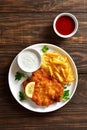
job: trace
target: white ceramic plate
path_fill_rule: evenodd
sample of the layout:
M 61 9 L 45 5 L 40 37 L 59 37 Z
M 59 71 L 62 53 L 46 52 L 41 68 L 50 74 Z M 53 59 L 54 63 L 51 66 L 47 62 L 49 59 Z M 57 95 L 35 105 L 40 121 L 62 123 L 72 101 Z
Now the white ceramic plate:
M 26 79 L 24 78 L 20 81 L 15 80 L 15 75 L 17 71 L 21 71 L 19 67 L 18 68 L 17 59 L 17 55 L 14 59 L 10 67 L 8 77 L 9 86 L 12 94 L 18 103 L 29 110 L 36 112 L 44 113 L 53 111 L 58 109 L 62 107 L 70 101 L 70 100 L 74 94 L 76 90 L 78 81 L 78 74 L 76 66 L 73 60 L 68 53 L 59 47 L 56 46 L 51 44 L 45 43 L 39 43 L 41 44 L 36 44 L 28 47 L 24 49 L 32 48 L 35 49 L 41 54 L 43 53 L 41 49 L 42 49 L 44 45 L 48 46 L 50 52 L 51 51 L 55 51 L 61 54 L 62 55 L 63 55 L 67 56 L 71 65 L 75 79 L 68 88 L 70 91 L 70 99 L 67 101 L 63 101 L 55 103 L 47 107 L 43 107 L 43 106 L 41 107 L 37 105 L 30 99 L 28 99 L 24 101 L 20 101 L 19 98 L 19 91 L 21 91 L 22 87 L 21 83 L 22 85 L 22 82 Z

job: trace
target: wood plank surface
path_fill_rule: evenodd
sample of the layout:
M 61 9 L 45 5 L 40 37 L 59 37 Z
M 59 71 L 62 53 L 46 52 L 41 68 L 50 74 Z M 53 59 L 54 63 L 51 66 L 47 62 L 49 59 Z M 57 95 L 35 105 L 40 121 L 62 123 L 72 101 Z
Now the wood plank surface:
M 13 0 L 0 0 L 0 12 L 68 12 L 66 11 L 71 12 L 83 12 L 84 14 L 84 11 L 87 12 L 87 0 L 78 0 L 80 1 L 76 0 L 17 0 L 16 2 Z
M 0 21 L 1 35 L 1 40 L 0 38 L 1 43 L 0 46 L 1 50 L 0 53 L 4 58 L 2 60 L 2 65 L 0 68 L 1 69 L 0 73 L 2 74 L 3 72 L 2 67 L 6 66 L 5 65 L 6 58 L 9 59 L 9 58 L 12 60 L 15 55 L 24 48 L 30 45 L 37 43 L 50 43 L 58 46 L 61 47 L 67 51 L 73 58 L 78 68 L 79 73 L 87 73 L 87 53 L 86 55 L 87 47 L 87 21 L 86 23 L 87 14 L 81 15 L 81 13 L 77 14 L 78 13 L 74 13 L 78 18 L 79 24 L 79 28 L 78 32 L 74 36 L 69 39 L 62 39 L 60 38 L 54 33 L 52 25 L 53 25 L 53 21 L 57 14 L 56 13 L 51 14 L 51 16 L 49 16 L 49 13 L 45 13 L 42 18 L 41 16 L 43 15 L 41 13 L 35 14 L 37 13 L 29 13 L 25 15 L 26 14 L 18 14 L 8 13 L 6 14 L 1 14 Z M 8 60 L 7 60 L 8 62 L 10 61 Z M 12 59 L 11 58 L 12 56 Z
M 0 0 L 0 130 L 56 130 L 87 130 L 87 0 L 31 0 Z M 15 57 L 20 51 L 26 47 L 38 43 L 50 43 L 58 46 L 62 48 L 70 54 L 75 62 L 78 70 L 78 84 L 77 89 L 74 95 L 68 104 L 66 105 L 62 108 L 53 112 L 49 113 L 44 113 L 44 114 L 32 112 L 26 109 L 19 105 L 13 97 L 10 91 L 8 83 L 8 74 L 9 68 L 12 62 Z M 63 39 L 57 36 L 54 32 L 52 27 L 54 18 L 61 12 L 70 12 L 76 16 L 78 20 L 79 24 L 78 32 L 72 37 L 68 39 Z
M 82 44 L 86 43 L 87 39 L 87 23 L 86 19 L 87 17 L 87 13 L 84 13 L 82 16 L 81 13 L 73 13 L 77 18 L 79 23 L 79 27 L 78 32 L 74 36 L 69 39 L 62 39 L 60 38 L 54 33 L 53 28 L 53 21 L 55 17 L 56 17 L 58 13 L 32 13 L 26 13 L 28 14 L 22 13 L 18 13 L 13 14 L 13 13 L 8 14 L 10 13 L 2 14 L 1 12 L 0 17 L 0 33 L 2 45 L 7 45 L 7 43 L 11 44 L 10 42 L 12 42 L 12 44 L 15 44 L 16 41 L 18 46 L 19 43 L 20 45 L 20 42 L 27 44 L 31 43 L 42 42 L 44 39 L 44 42 L 57 42 L 61 43 L 63 42 L 68 44 L 70 41 L 74 44 L 71 45 L 76 45 L 73 43 L 80 43 L 78 44 L 84 43 Z M 43 18 L 42 16 L 43 14 Z

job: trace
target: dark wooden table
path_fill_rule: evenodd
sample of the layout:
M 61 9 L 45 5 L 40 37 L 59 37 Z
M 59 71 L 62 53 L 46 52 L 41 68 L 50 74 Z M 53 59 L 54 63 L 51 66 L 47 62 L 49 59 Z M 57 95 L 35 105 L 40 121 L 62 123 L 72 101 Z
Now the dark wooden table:
M 70 129 L 71 130 L 87 130 L 87 0 L 0 0 L 0 130 L 52 130 L 56 130 L 61 129 L 66 130 Z M 42 114 L 40 113 L 35 113 L 25 109 L 17 103 L 15 99 L 13 97 L 9 89 L 8 82 L 8 73 L 10 65 L 15 56 L 24 48 L 33 44 L 42 43 L 40 42 L 46 43 L 50 43 L 58 46 L 62 48 L 68 52 L 71 55 L 75 62 L 77 66 L 79 76 L 79 80 L 77 90 L 75 94 L 69 103 L 62 108 L 53 112 L 49 113 Z M 75 15 L 77 18 L 79 22 L 79 28 L 77 33 L 72 37 L 68 39 L 64 39 L 58 38 L 54 32 L 52 27 L 53 21 L 57 14 L 61 13 L 62 12 L 69 12 Z

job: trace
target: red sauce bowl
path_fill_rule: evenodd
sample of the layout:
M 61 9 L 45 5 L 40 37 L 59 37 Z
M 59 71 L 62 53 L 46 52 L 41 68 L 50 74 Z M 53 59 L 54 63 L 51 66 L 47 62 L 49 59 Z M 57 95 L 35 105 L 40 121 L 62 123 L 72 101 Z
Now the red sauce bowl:
M 54 20 L 53 25 L 54 30 L 57 35 L 63 38 L 68 38 L 72 36 L 77 32 L 78 28 L 78 21 L 76 17 L 70 13 L 62 13 L 57 16 L 56 17 Z

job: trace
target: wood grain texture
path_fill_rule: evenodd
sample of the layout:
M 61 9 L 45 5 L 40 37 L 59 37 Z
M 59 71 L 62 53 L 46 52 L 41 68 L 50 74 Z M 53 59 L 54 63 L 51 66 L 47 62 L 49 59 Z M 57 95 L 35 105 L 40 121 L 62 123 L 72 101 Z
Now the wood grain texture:
M 16 2 L 13 0 L 0 0 L 0 12 L 68 12 L 66 11 L 71 12 L 86 12 L 87 10 L 87 0 L 66 0 L 68 1 L 64 0 L 41 0 L 43 1 L 39 0 L 17 0 Z
M 56 130 L 87 130 L 87 0 L 31 0 L 0 0 L 0 130 Z M 73 97 L 67 105 L 66 105 L 62 108 L 54 112 L 41 114 L 42 113 L 35 113 L 25 109 L 18 104 L 13 97 L 9 89 L 8 82 L 8 73 L 11 63 L 14 58 L 20 51 L 26 47 L 38 43 L 50 43 L 58 46 L 62 48 L 68 52 L 72 57 L 76 64 L 78 71 L 79 75 L 78 86 L 76 91 Z M 57 36 L 54 32 L 52 26 L 54 18 L 61 12 L 70 12 L 76 16 L 78 20 L 79 24 L 79 28 L 77 33 L 72 37 L 68 39 L 62 39 Z
M 77 16 L 79 23 L 79 28 L 78 32 L 74 36 L 69 39 L 62 39 L 60 38 L 54 33 L 52 25 L 54 19 L 57 14 L 56 13 L 52 13 L 50 17 L 49 13 L 45 13 L 42 18 L 42 13 L 37 13 L 19 14 L 15 13 L 13 16 L 13 13 L 8 13 L 4 14 L 1 14 L 0 21 L 1 34 L 0 35 L 1 38 L 0 41 L 1 42 L 0 47 L 1 49 L 0 54 L 5 58 L 1 59 L 1 64 L 2 64 L 0 68 L 1 70 L 0 72 L 2 75 L 3 71 L 2 67 L 5 67 L 5 61 L 8 62 L 12 60 L 15 55 L 20 51 L 26 47 L 32 44 L 43 43 L 51 43 L 58 46 L 63 48 L 64 49 L 71 55 L 75 62 L 78 68 L 79 73 L 87 73 L 87 52 L 86 54 L 87 48 L 87 26 L 86 17 L 87 19 L 87 14 L 81 15 L 81 13 L 77 14 L 78 13 L 73 13 Z M 11 58 L 12 56 L 12 59 Z M 6 60 L 7 59 L 9 60 Z
M 47 41 L 51 42 L 55 43 L 55 42 L 59 43 L 63 41 L 63 42 L 69 44 L 67 43 L 73 42 L 71 43 L 77 43 L 82 44 L 86 43 L 87 39 L 87 23 L 86 19 L 87 17 L 87 13 L 84 13 L 82 16 L 81 13 L 75 13 L 73 14 L 77 17 L 79 24 L 79 29 L 76 35 L 69 39 L 65 39 L 58 38 L 58 36 L 54 33 L 52 25 L 53 23 L 54 18 L 56 17 L 58 13 L 44 13 L 46 14 L 40 13 L 18 13 L 12 14 L 14 13 L 7 13 L 5 14 L 0 14 L 0 33 L 1 39 L 0 39 L 3 45 L 7 45 L 8 41 L 10 45 L 11 44 L 15 44 L 16 40 L 18 42 L 17 45 L 21 43 L 20 42 L 27 44 L 31 43 L 42 42 L 42 41 L 49 42 Z M 74 45 L 76 44 L 72 44 Z

